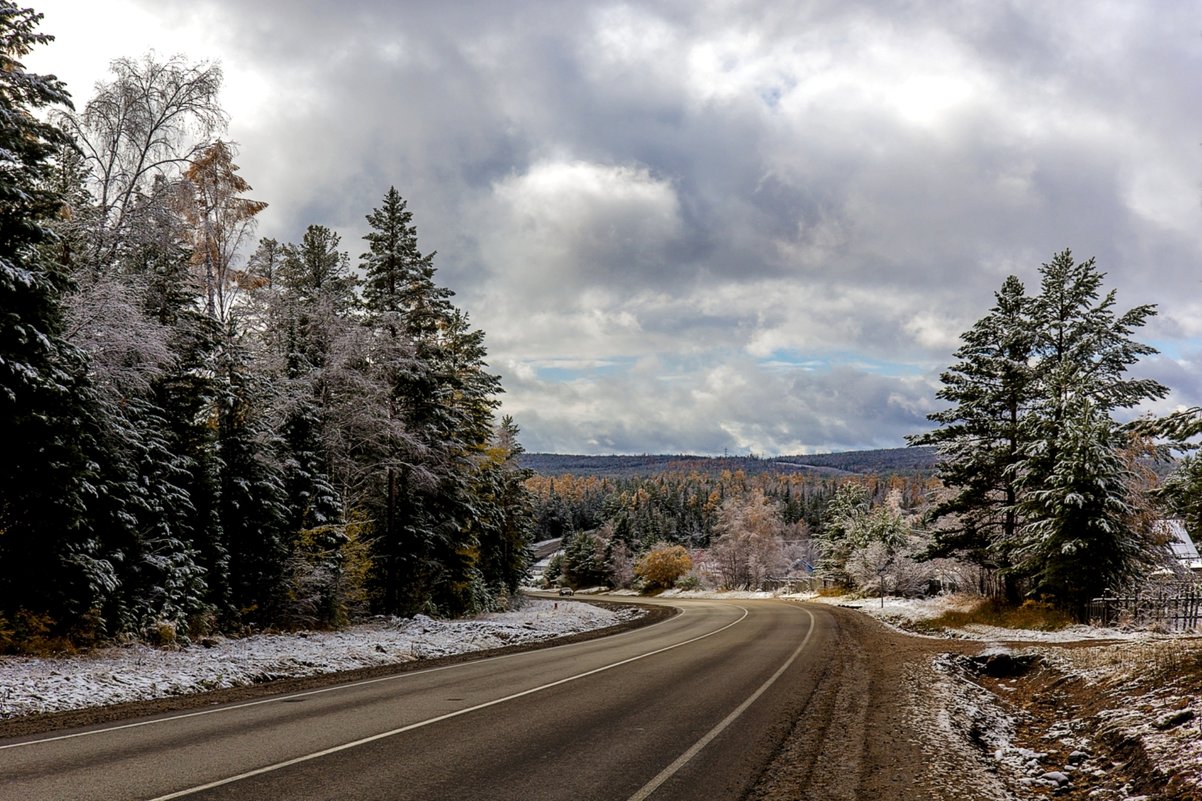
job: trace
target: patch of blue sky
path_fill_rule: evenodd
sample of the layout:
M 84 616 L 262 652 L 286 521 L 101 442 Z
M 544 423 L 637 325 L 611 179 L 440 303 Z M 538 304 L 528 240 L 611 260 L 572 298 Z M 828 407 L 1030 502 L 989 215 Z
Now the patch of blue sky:
M 759 90 L 759 95 L 761 99 L 769 108 L 774 109 L 778 108 L 783 95 L 783 91 L 780 87 L 774 86 Z
M 612 357 L 603 359 L 555 359 L 545 360 L 533 365 L 539 379 L 555 382 L 566 382 L 584 379 L 610 376 L 628 371 L 636 360 L 629 357 Z
M 932 365 L 922 361 L 900 361 L 876 359 L 859 354 L 847 352 L 839 352 L 815 354 L 807 354 L 791 350 L 777 350 L 759 360 L 760 366 L 766 369 L 783 371 L 798 370 L 815 372 L 826 371 L 839 367 L 850 367 L 874 374 L 891 377 L 915 377 L 925 375 L 931 371 Z
M 766 106 L 774 110 L 778 109 L 784 96 L 796 88 L 797 81 L 785 74 L 778 74 L 774 83 L 770 85 L 761 86 L 757 88 L 757 93 Z
M 1155 348 L 1162 357 L 1174 360 L 1195 359 L 1202 353 L 1202 338 L 1192 338 L 1164 339 L 1140 340 Z

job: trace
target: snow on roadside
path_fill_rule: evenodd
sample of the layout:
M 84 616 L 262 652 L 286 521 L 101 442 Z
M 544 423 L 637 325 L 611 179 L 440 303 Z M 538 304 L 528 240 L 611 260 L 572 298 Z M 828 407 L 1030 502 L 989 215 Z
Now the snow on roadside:
M 751 591 L 729 590 L 719 591 L 670 589 L 661 593 L 656 597 L 663 598 L 700 599 L 722 599 L 745 600 L 768 599 L 782 596 L 766 591 Z
M 294 678 L 406 662 L 537 641 L 610 626 L 643 614 L 636 608 L 602 608 L 590 604 L 531 599 L 519 610 L 454 621 L 435 620 L 423 615 L 375 621 L 338 631 L 259 635 L 242 639 L 219 639 L 210 647 L 193 646 L 172 651 L 141 645 L 108 648 L 81 655 L 55 658 L 0 656 L 0 719 L 243 686 L 280 678 Z
M 1166 637 L 1197 636 L 1192 634 L 1180 635 L 1165 635 L 1143 630 L 1108 628 L 1079 624 L 1052 631 L 1013 629 L 977 624 L 967 625 L 942 634 L 919 634 L 913 630 L 914 624 L 935 619 L 947 611 L 968 609 L 981 600 L 976 596 L 954 594 L 917 599 L 885 597 L 883 605 L 880 598 L 855 598 L 851 596 L 820 596 L 813 594 L 799 594 L 782 597 L 853 608 L 909 635 L 934 637 L 940 639 L 956 638 L 989 642 L 1003 642 L 1062 643 L 1088 641 L 1143 640 Z
M 963 797 L 988 798 L 1003 801 L 1017 797 L 1012 788 L 1031 753 L 1014 747 L 1015 720 L 1000 707 L 992 693 L 966 679 L 952 654 L 944 654 L 927 663 L 910 665 L 906 675 L 906 687 L 909 698 L 907 713 L 913 734 L 923 745 L 930 761 L 928 770 L 963 789 Z M 978 770 L 962 773 L 965 764 L 978 766 Z
M 1139 743 L 1149 759 L 1164 776 L 1177 777 L 1190 786 L 1195 794 L 1202 790 L 1202 699 L 1199 695 L 1199 673 L 1202 666 L 1202 644 L 1184 639 L 1162 640 L 1071 650 L 1045 648 L 1035 649 L 1044 660 L 1064 676 L 1077 679 L 1088 686 L 1101 688 L 1108 707 L 1097 712 L 1091 726 L 1097 734 L 1118 742 Z

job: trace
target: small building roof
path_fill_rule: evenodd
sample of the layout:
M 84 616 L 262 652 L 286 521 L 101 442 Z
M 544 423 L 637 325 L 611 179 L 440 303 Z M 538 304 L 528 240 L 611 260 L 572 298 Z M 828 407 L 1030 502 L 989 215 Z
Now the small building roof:
M 1202 569 L 1202 557 L 1182 521 L 1174 519 L 1159 520 L 1156 528 L 1170 537 L 1168 544 L 1174 558 L 1183 565 L 1191 569 Z

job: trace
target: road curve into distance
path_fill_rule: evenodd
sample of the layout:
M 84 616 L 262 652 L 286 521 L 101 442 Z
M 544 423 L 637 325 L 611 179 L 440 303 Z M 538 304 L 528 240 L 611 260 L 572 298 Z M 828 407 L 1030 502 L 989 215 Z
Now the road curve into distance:
M 669 601 L 683 612 L 662 622 L 611 637 L 231 705 L 0 741 L 0 798 L 25 801 L 215 799 L 329 799 L 437 801 L 441 799 L 651 801 L 741 799 L 760 777 L 819 681 L 834 626 L 829 613 L 782 601 Z

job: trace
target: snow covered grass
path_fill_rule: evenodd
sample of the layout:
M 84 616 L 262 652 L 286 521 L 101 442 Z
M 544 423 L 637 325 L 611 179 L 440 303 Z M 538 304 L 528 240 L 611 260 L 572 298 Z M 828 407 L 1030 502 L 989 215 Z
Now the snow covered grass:
M 814 602 L 854 608 L 906 633 L 947 638 L 987 641 L 1034 642 L 1060 643 L 1099 640 L 1145 640 L 1162 636 L 1184 636 L 1180 635 L 1159 635 L 1152 631 L 1097 627 L 1081 624 L 1073 624 L 1054 629 L 1014 628 L 970 622 L 956 623 L 974 618 L 971 611 L 984 600 L 977 596 L 957 594 L 915 599 L 886 597 L 882 605 L 881 598 L 857 598 L 853 596 L 819 596 L 811 594 L 802 594 L 788 597 Z M 1031 617 L 1037 625 L 1040 619 Z
M 1139 742 L 1150 760 L 1163 775 L 1188 783 L 1196 794 L 1202 792 L 1202 660 L 1202 640 L 1162 639 L 1085 649 L 1040 649 L 1041 656 L 1063 674 L 1099 689 L 1106 700 L 1105 708 L 1095 714 L 1092 723 L 1098 734 L 1120 742 Z
M 746 591 L 732 590 L 726 591 L 704 590 L 690 590 L 670 589 L 660 593 L 657 597 L 670 599 L 674 598 L 689 599 L 724 599 L 743 600 L 766 599 L 781 597 L 771 592 L 761 591 Z
M 406 662 L 537 641 L 610 626 L 642 614 L 635 608 L 612 609 L 567 601 L 529 600 L 520 610 L 446 622 L 423 616 L 380 620 L 339 631 L 260 635 L 241 639 L 219 639 L 210 647 L 192 646 L 172 651 L 141 645 L 101 649 L 90 653 L 59 658 L 0 656 L 0 719 L 244 686 L 278 678 L 293 678 Z

